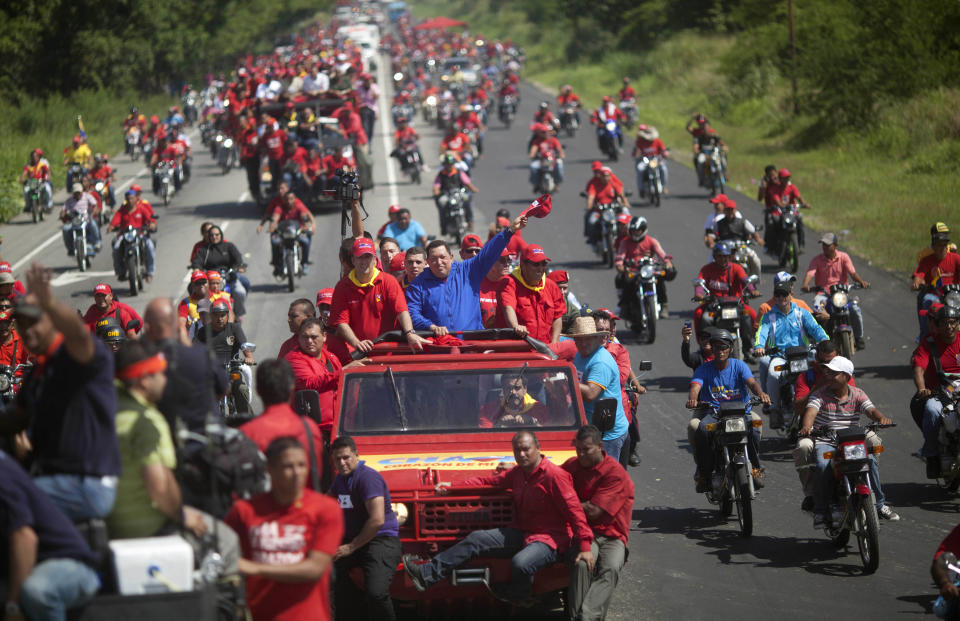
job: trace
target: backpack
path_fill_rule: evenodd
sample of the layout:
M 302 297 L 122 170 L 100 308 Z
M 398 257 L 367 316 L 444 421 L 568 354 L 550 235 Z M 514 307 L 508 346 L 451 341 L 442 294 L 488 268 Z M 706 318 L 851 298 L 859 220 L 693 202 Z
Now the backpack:
M 178 479 L 183 490 L 184 503 L 209 513 L 219 519 L 223 518 L 236 499 L 248 499 L 269 489 L 269 481 L 266 468 L 266 458 L 253 441 L 237 429 L 221 426 L 217 431 L 207 434 L 208 445 L 186 456 L 178 466 Z

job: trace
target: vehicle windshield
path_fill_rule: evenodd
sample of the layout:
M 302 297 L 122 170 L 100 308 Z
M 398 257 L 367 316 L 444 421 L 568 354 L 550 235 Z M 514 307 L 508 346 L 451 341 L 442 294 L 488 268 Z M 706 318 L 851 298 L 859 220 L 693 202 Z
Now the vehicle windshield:
M 521 428 L 574 429 L 579 427 L 575 394 L 576 378 L 565 368 L 484 369 L 478 370 L 398 372 L 388 367 L 383 373 L 348 373 L 343 390 L 340 425 L 342 433 L 353 435 L 413 434 L 481 431 L 498 428 Z
M 469 58 L 463 57 L 456 57 L 445 60 L 443 64 L 444 72 L 448 72 L 452 71 L 453 67 L 458 66 L 462 70 L 470 69 L 472 64 Z

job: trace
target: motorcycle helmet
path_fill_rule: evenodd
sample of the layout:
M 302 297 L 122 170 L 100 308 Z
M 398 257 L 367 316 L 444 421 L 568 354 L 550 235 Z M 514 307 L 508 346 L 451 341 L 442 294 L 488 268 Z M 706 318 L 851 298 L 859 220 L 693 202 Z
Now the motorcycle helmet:
M 43 157 L 44 152 L 43 151 L 43 150 L 39 148 L 35 148 L 33 152 L 35 154 L 39 157 Z
M 636 241 L 640 241 L 645 238 L 648 226 L 646 218 L 642 216 L 633 217 L 628 226 L 628 232 Z
M 549 107 L 549 103 L 545 101 L 544 101 L 539 104 L 539 108 L 542 110 L 547 110 Z
M 960 319 L 960 310 L 953 306 L 948 305 L 944 305 L 938 309 L 935 316 L 938 322 L 947 319 Z
M 442 163 L 445 165 L 455 165 L 457 161 L 455 157 L 451 155 L 447 154 L 449 155 L 445 155 L 442 159 Z
M 126 339 L 126 335 L 121 325 L 119 320 L 114 317 L 105 317 L 97 321 L 95 326 L 96 336 L 102 340 L 115 351 Z
M 730 256 L 732 253 L 730 246 L 725 242 L 721 241 L 714 245 L 712 253 L 714 257 L 721 256 Z
M 97 153 L 94 155 L 94 159 L 95 163 L 101 163 L 104 161 L 104 157 L 101 153 Z
M 137 107 L 135 106 L 134 106 L 130 108 L 130 113 L 133 117 L 134 116 L 138 115 L 139 111 Z
M 721 328 L 714 328 L 709 337 L 709 342 L 711 343 L 718 342 L 725 343 L 732 348 L 734 343 L 734 338 L 729 331 Z

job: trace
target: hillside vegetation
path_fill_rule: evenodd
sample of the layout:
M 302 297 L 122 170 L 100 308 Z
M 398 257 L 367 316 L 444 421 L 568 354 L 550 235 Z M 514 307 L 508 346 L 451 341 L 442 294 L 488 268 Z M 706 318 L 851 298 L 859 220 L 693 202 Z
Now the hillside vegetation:
M 703 112 L 730 146 L 730 185 L 752 197 L 765 164 L 792 169 L 793 179 L 814 208 L 804 214 L 809 224 L 820 229 L 849 230 L 845 245 L 883 267 L 904 271 L 912 268 L 917 251 L 928 243 L 929 224 L 941 219 L 960 230 L 960 210 L 954 197 L 960 187 L 960 71 L 960 4 L 928 0 L 881 0 L 865 5 L 854 0 L 794 0 L 797 53 L 797 112 L 791 92 L 792 59 L 786 1 L 744 0 L 419 0 L 413 7 L 418 15 L 444 14 L 468 21 L 472 32 L 511 40 L 527 49 L 527 77 L 551 89 L 570 82 L 590 107 L 618 89 L 621 76 L 631 76 L 639 93 L 640 120 L 657 126 L 676 160 L 690 166 L 690 141 L 683 128 L 692 113 Z

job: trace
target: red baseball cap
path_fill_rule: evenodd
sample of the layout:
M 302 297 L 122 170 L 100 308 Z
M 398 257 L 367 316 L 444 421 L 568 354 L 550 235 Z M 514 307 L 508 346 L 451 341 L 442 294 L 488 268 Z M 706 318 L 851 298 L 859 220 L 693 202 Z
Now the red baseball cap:
M 190 279 L 191 283 L 199 281 L 207 281 L 208 279 L 206 272 L 200 270 L 196 270 L 192 272 Z
M 601 170 L 604 168 L 603 164 L 600 160 L 597 160 L 593 161 L 591 166 L 591 170 L 595 172 L 596 171 Z
M 12 273 L 12 268 L 10 263 L 6 261 L 2 261 L 1 263 L 0 261 L 0 273 Z
M 101 294 L 108 295 L 112 294 L 112 290 L 111 286 L 105 283 L 100 283 L 95 286 L 94 291 L 94 295 Z
M 483 242 L 479 236 L 475 234 L 468 234 L 463 237 L 461 244 L 461 249 L 466 250 L 466 249 L 479 248 L 483 248 Z
M 778 176 L 784 178 L 788 178 L 791 176 L 789 170 L 785 168 L 781 168 L 778 173 Z
M 353 257 L 360 257 L 366 254 L 376 254 L 375 248 L 373 242 L 366 238 L 359 238 L 353 242 Z
M 332 305 L 334 290 L 333 288 L 325 288 L 318 291 L 316 301 L 318 306 L 322 304 Z
M 611 310 L 607 308 L 599 308 L 594 311 L 595 312 L 604 312 L 610 315 L 613 320 L 619 320 L 622 319 L 618 316 Z
M 555 270 L 547 274 L 547 278 L 557 283 L 569 283 L 569 276 L 567 271 L 563 270 Z
M 734 200 L 727 198 L 727 199 L 723 201 L 724 208 L 727 209 L 735 209 L 737 208 L 737 204 Z
M 405 252 L 399 252 L 393 256 L 390 262 L 390 266 L 389 267 L 391 272 L 398 272 L 404 270 L 405 256 Z
M 388 214 L 392 215 L 400 211 L 403 208 L 399 205 L 391 205 L 388 210 Z
M 707 201 L 714 204 L 720 204 L 725 202 L 729 198 L 724 194 L 718 194 L 711 198 Z
M 509 219 L 501 216 L 497 218 L 497 225 L 500 226 L 507 227 L 511 224 Z
M 212 281 L 213 280 L 222 281 L 222 279 L 221 274 L 217 271 L 208 271 L 207 273 L 206 271 L 207 279 Z
M 529 244 L 524 249 L 521 256 L 523 260 L 537 263 L 542 262 L 549 262 L 550 260 L 545 253 L 541 246 L 534 244 Z
M 129 188 L 135 192 L 140 193 L 142 192 L 142 187 L 138 184 L 134 184 Z

